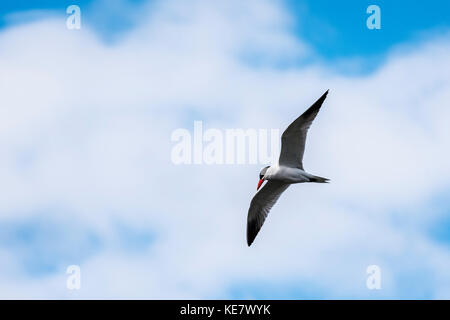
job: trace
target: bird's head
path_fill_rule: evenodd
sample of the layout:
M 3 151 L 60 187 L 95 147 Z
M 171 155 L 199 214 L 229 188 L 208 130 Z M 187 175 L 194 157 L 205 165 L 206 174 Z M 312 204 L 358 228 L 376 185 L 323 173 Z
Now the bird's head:
M 268 167 L 264 167 L 260 172 L 259 177 L 260 179 L 257 186 L 257 189 L 258 191 L 264 181 L 265 180 L 265 176 L 267 171 L 270 166 L 266 166 Z

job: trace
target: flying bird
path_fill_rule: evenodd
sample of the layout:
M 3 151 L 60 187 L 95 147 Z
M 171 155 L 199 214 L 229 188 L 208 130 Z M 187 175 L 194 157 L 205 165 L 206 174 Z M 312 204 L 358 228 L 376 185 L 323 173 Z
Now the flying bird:
M 328 93 L 328 89 L 315 103 L 293 122 L 288 127 L 282 134 L 282 145 L 278 163 L 264 168 L 260 171 L 259 180 L 257 187 L 258 192 L 252 199 L 248 213 L 247 224 L 247 242 L 249 247 L 254 240 L 261 228 L 269 212 L 280 196 L 291 184 L 307 182 L 328 183 L 329 179 L 313 175 L 304 170 L 302 161 L 304 152 L 306 139 L 308 130 L 319 111 Z M 268 182 L 260 189 L 264 181 Z

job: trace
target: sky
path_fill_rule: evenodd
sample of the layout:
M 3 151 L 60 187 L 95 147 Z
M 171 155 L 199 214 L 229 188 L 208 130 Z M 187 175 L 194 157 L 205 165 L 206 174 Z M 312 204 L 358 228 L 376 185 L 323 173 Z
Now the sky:
M 0 6 L 0 178 L 0 298 L 89 299 L 99 298 L 184 299 L 450 299 L 450 206 L 446 196 L 450 189 L 450 138 L 448 102 L 450 98 L 450 25 L 448 1 L 431 0 L 419 5 L 406 1 L 263 1 L 125 1 L 41 1 L 1 1 Z M 263 164 L 174 164 L 171 159 L 173 131 L 181 128 L 193 133 L 194 121 L 202 121 L 204 129 L 283 129 L 327 89 L 331 91 L 309 133 L 304 162 L 306 171 L 332 179 L 330 185 L 303 184 L 290 187 L 275 206 L 251 248 L 245 242 L 247 211 Z M 70 30 L 66 26 L 66 7 L 75 3 L 81 8 L 81 30 Z M 368 30 L 366 8 L 373 3 L 381 9 L 381 30 Z M 369 265 L 378 265 L 381 271 L 381 289 L 371 291 L 366 285 Z M 67 268 L 71 264 L 81 267 L 80 290 L 67 289 Z

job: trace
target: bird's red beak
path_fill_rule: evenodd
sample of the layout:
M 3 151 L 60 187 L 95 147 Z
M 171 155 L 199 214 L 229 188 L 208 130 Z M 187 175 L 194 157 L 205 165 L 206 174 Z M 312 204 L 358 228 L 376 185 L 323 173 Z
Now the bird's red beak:
M 261 186 L 264 180 L 264 178 L 263 178 L 261 179 L 260 179 L 257 186 L 257 189 L 258 191 Z

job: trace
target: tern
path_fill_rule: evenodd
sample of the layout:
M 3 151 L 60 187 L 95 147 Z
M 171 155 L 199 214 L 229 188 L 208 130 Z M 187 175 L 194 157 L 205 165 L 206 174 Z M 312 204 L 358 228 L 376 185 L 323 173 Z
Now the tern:
M 313 175 L 304 170 L 302 161 L 304 152 L 306 139 L 308 130 L 319 111 L 328 93 L 328 89 L 319 99 L 300 116 L 288 126 L 281 136 L 282 143 L 280 155 L 278 163 L 263 168 L 260 172 L 256 195 L 252 199 L 248 213 L 247 224 L 247 242 L 250 247 L 261 228 L 269 212 L 281 195 L 291 184 L 308 182 L 323 183 L 327 183 L 329 179 Z M 260 189 L 264 181 L 268 182 Z

